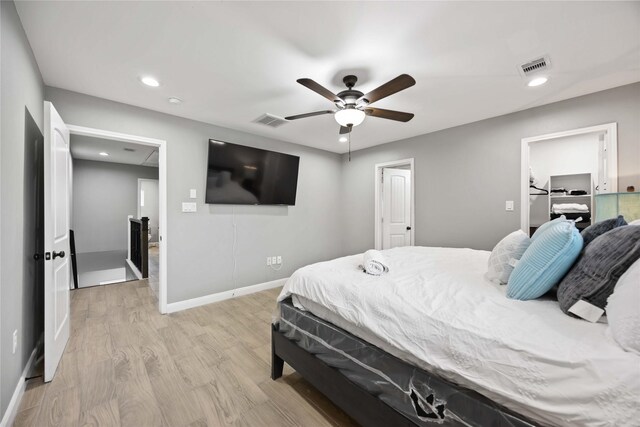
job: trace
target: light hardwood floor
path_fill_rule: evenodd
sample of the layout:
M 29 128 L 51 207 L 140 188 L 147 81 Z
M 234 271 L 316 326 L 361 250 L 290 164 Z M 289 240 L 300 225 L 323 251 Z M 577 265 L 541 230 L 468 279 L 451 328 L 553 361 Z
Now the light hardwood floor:
M 54 380 L 46 385 L 39 379 L 30 380 L 14 426 L 176 426 L 357 426 L 352 420 L 287 366 L 284 377 L 274 382 L 270 378 L 270 322 L 279 288 L 165 316 L 157 312 L 155 300 L 145 280 L 72 291 L 72 333 Z

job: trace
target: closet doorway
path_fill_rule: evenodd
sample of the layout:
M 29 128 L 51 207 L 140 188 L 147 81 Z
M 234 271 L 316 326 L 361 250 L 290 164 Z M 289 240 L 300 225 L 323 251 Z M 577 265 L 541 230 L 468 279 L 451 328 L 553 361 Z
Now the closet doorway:
M 414 167 L 414 158 L 375 164 L 375 248 L 379 250 L 403 246 L 413 246 L 415 233 L 414 224 L 414 196 L 415 190 Z
M 521 229 L 530 235 L 542 224 L 561 215 L 576 221 L 577 228 L 587 228 L 595 218 L 595 195 L 617 191 L 617 128 L 616 123 L 601 125 L 522 139 L 521 192 Z

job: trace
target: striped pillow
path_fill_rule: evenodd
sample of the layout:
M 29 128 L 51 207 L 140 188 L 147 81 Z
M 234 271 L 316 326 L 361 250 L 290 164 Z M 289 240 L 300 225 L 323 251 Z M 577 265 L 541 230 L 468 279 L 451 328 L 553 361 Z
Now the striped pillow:
M 547 227 L 536 240 L 532 240 L 531 244 L 515 267 L 509 279 L 507 287 L 507 297 L 520 300 L 530 300 L 538 298 L 546 293 L 562 279 L 578 257 L 583 246 L 583 239 L 572 221 L 560 221 Z
M 589 226 L 582 231 L 581 234 L 583 238 L 585 247 L 590 243 L 596 238 L 605 233 L 613 229 L 627 224 L 622 215 L 620 215 L 616 218 L 614 218 L 603 220 Z
M 561 308 L 566 314 L 573 313 L 588 320 L 597 321 L 598 316 L 591 318 L 584 316 L 572 306 L 580 302 L 580 307 L 594 307 L 602 312 L 606 306 L 607 299 L 613 292 L 617 281 L 634 262 L 640 258 L 640 227 L 634 226 L 621 226 L 609 231 L 593 240 L 586 248 L 579 260 L 562 281 L 558 289 L 558 299 Z

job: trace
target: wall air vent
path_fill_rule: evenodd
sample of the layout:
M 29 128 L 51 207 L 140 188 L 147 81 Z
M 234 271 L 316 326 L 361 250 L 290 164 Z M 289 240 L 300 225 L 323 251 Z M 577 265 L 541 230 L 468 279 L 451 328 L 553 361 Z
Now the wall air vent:
M 261 124 L 274 128 L 276 128 L 282 125 L 287 123 L 287 120 L 270 114 L 263 114 L 263 115 L 259 117 L 253 122 Z
M 528 62 L 519 66 L 518 69 L 522 77 L 528 77 L 540 73 L 545 72 L 551 68 L 551 63 L 548 55 L 544 56 Z

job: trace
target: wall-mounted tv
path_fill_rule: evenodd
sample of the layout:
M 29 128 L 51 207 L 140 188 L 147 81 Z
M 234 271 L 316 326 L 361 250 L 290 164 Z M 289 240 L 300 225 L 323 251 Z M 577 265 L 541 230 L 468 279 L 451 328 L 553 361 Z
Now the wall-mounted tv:
M 211 204 L 285 205 L 295 205 L 299 163 L 299 157 L 271 151 L 210 139 L 209 143 L 206 194 L 206 203 Z

